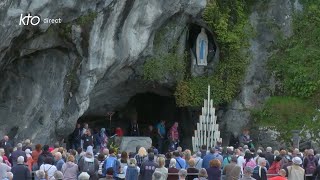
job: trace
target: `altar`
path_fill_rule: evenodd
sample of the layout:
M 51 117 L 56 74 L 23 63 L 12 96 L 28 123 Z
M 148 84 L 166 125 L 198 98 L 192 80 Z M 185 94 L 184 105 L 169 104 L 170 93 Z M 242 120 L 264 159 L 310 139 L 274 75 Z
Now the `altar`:
M 119 146 L 120 151 L 125 151 L 129 153 L 130 152 L 136 152 L 136 147 L 139 145 L 147 149 L 151 147 L 152 145 L 152 141 L 150 137 L 144 137 L 138 136 L 140 137 L 133 136 L 135 137 L 127 136 L 123 136 L 121 140 L 120 147 Z

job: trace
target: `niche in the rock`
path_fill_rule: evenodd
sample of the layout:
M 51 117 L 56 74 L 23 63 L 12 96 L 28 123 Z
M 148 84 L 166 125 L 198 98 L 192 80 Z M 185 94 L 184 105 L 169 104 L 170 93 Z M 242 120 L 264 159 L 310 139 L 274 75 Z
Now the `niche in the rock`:
M 191 72 L 193 76 L 200 76 L 207 73 L 211 73 L 213 69 L 216 59 L 215 59 L 217 47 L 216 46 L 212 32 L 211 32 L 204 27 L 200 25 L 193 23 L 189 25 L 189 31 L 187 45 L 186 47 L 188 52 L 190 52 L 191 62 Z M 208 39 L 208 49 L 207 62 L 207 66 L 201 66 L 197 65 L 199 64 L 197 57 L 196 48 L 197 50 L 197 39 L 200 33 L 202 28 L 204 29 Z
M 210 31 L 206 30 L 206 28 L 203 27 L 196 24 L 190 24 L 189 29 L 188 43 L 188 47 L 191 51 L 194 57 L 196 57 L 196 44 L 198 36 L 201 32 L 202 27 L 204 29 L 207 36 L 208 40 L 208 61 L 213 59 L 215 55 L 216 47 L 214 41 L 214 39 Z

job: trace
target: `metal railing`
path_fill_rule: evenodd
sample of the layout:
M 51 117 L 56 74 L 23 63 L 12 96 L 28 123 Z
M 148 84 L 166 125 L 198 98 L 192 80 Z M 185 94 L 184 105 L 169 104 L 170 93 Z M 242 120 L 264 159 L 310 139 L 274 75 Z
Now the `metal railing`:
M 196 173 L 187 173 L 187 176 L 197 176 L 200 174 Z M 31 174 L 32 177 L 30 178 L 33 180 L 35 180 L 35 171 L 32 171 Z M 178 176 L 178 173 L 168 173 L 168 175 L 177 176 Z M 278 174 L 267 174 L 267 176 L 278 176 Z M 305 177 L 310 177 L 314 175 L 311 174 L 305 174 Z M 225 177 L 226 176 L 222 174 L 221 177 L 221 179 L 224 179 Z M 240 174 L 240 178 L 241 178 L 243 174 Z

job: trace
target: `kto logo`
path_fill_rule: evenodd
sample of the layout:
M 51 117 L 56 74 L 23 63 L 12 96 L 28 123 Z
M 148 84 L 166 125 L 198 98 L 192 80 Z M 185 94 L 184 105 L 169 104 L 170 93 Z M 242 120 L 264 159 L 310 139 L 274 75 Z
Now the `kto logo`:
M 27 15 L 25 16 L 24 17 L 22 13 L 20 17 L 19 25 L 28 25 L 30 24 L 34 26 L 38 25 L 40 23 L 41 19 L 39 16 L 31 16 L 30 13 Z

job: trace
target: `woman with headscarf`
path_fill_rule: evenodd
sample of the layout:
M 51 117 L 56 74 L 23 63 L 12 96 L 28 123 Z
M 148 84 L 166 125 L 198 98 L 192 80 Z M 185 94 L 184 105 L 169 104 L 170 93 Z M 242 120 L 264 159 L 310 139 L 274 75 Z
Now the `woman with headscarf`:
M 108 137 L 107 137 L 105 128 L 101 128 L 99 136 L 100 140 L 100 152 L 101 152 L 106 148 L 107 148 L 108 141 Z
M 90 176 L 90 180 L 97 180 L 98 178 L 99 162 L 98 160 L 94 158 L 93 149 L 93 147 L 92 146 L 88 146 L 84 158 L 81 159 L 78 164 L 79 168 L 79 172 L 87 172 Z

